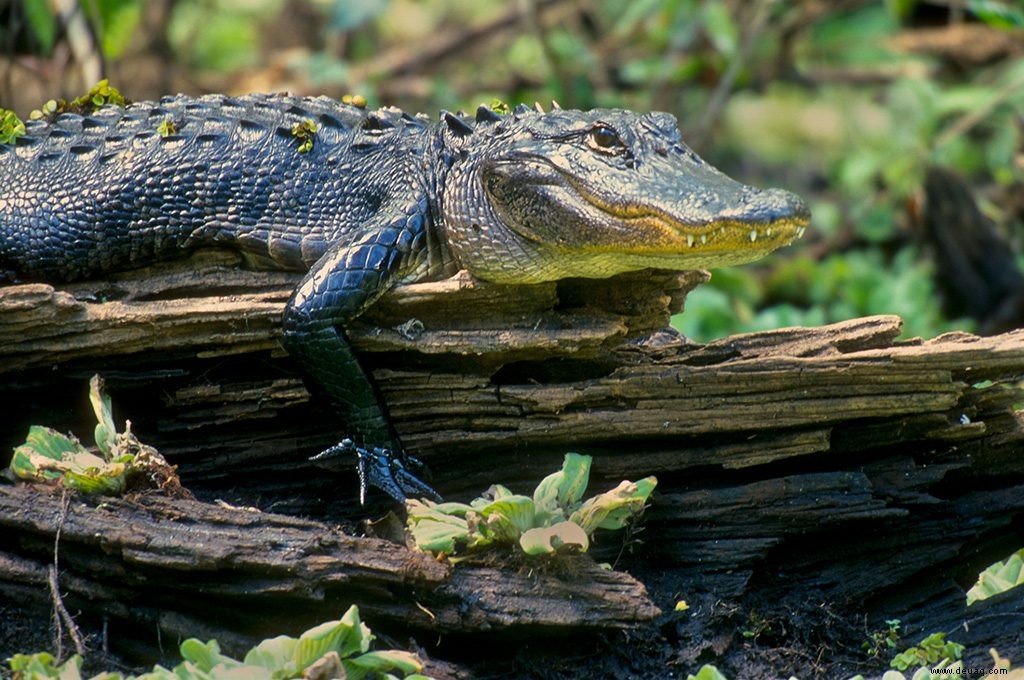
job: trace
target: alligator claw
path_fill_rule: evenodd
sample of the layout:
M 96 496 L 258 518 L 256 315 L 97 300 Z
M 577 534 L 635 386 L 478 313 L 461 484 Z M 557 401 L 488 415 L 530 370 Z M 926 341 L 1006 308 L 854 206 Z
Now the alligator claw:
M 441 502 L 441 496 L 431 487 L 416 476 L 408 467 L 414 467 L 418 473 L 426 469 L 422 461 L 411 456 L 396 456 L 387 448 L 375 447 L 371 450 L 356 445 L 353 440 L 346 438 L 309 459 L 323 467 L 336 470 L 339 466 L 337 459 L 354 453 L 357 458 L 357 470 L 360 481 L 360 504 L 364 506 L 367 489 L 371 486 L 378 488 L 400 503 L 404 503 L 408 496 L 425 497 Z

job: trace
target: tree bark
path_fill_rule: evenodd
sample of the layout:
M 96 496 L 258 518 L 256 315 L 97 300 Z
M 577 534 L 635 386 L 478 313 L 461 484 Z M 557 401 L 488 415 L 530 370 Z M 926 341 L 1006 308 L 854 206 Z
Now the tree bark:
M 982 567 L 1024 545 L 1024 419 L 1019 381 L 1024 374 L 1024 331 L 984 338 L 958 332 L 927 341 L 899 339 L 900 319 L 887 316 L 735 336 L 706 344 L 691 343 L 665 326 L 705 274 L 645 272 L 602 281 L 568 281 L 530 286 L 481 285 L 466 277 L 398 288 L 348 331 L 377 382 L 403 443 L 433 469 L 433 484 L 450 500 L 467 500 L 497 481 L 525 493 L 572 449 L 595 456 L 591 493 L 606 490 L 619 480 L 657 474 L 661 482 L 639 533 L 597 537 L 596 556 L 627 568 L 651 587 L 651 601 L 639 583 L 580 558 L 547 572 L 516 565 L 443 565 L 382 540 L 347 536 L 316 522 L 149 497 L 106 504 L 73 500 L 62 535 L 62 584 L 82 607 L 127 620 L 142 616 L 171 632 L 200 623 L 223 635 L 256 635 L 238 615 L 212 616 L 204 602 L 287 602 L 314 617 L 352 601 L 399 629 L 457 631 L 622 627 L 648 620 L 681 598 L 707 606 L 710 618 L 680 624 L 689 655 L 743 645 L 736 632 L 712 640 L 710 629 L 754 607 L 778 616 L 828 607 L 847 624 L 837 635 L 856 639 L 865 623 L 900 617 L 908 637 L 972 624 L 953 639 L 978 648 L 1024 644 L 1004 618 L 1024 615 L 1022 597 L 1014 594 L 965 609 L 962 595 Z M 0 430 L 13 446 L 31 422 L 88 433 L 85 378 L 100 370 L 113 394 L 116 418 L 130 417 L 137 434 L 179 466 L 184 483 L 199 495 L 345 523 L 387 506 L 358 507 L 355 476 L 331 475 L 310 467 L 307 458 L 345 434 L 322 399 L 311 397 L 278 342 L 279 317 L 296 275 L 236 269 L 229 257 L 205 254 L 181 263 L 65 287 L 31 284 L 0 289 L 0 368 L 13 404 Z M 1 588 L 10 594 L 38 592 L 53 543 L 55 499 L 35 490 L 0 489 L 0 521 L 10 536 Z M 146 604 L 127 609 L 117 604 L 130 594 Z M 198 546 L 185 526 L 208 537 Z M 727 614 L 715 603 L 740 603 Z

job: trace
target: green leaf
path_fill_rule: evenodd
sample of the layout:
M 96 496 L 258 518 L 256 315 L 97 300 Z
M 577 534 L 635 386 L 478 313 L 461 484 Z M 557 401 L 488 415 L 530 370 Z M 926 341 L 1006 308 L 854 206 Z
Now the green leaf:
M 47 0 L 23 0 L 21 5 L 29 26 L 43 53 L 48 54 L 54 45 L 57 29 L 57 24 L 56 20 Z
M 533 555 L 554 553 L 565 548 L 575 548 L 584 553 L 589 547 L 589 540 L 585 531 L 576 523 L 569 521 L 563 521 L 549 527 L 542 527 L 534 528 L 524 532 L 519 540 L 520 546 L 526 554 Z
M 536 488 L 533 495 L 535 510 L 541 518 L 540 523 L 546 524 L 563 519 L 581 499 L 589 482 L 589 474 L 592 461 L 592 457 L 569 452 L 564 459 L 562 469 L 544 478 Z
M 16 654 L 7 660 L 10 668 L 15 673 L 21 673 L 23 677 L 54 678 L 58 677 L 60 667 L 55 657 L 47 652 L 42 652 L 30 655 L 22 654 Z M 70 663 L 77 658 L 80 665 L 80 658 L 74 656 L 66 663 Z
M 951 662 L 961 659 L 965 647 L 957 643 L 945 641 L 945 632 L 936 632 L 923 639 L 918 646 L 912 647 L 896 655 L 890 663 L 891 667 L 903 671 L 915 666 L 933 666 L 942 662 Z
M 725 3 L 720 0 L 712 0 L 704 4 L 703 22 L 705 31 L 710 41 L 721 54 L 732 56 L 736 51 L 739 40 L 739 31 Z
M 696 675 L 688 675 L 686 680 L 728 680 L 714 665 L 706 664 L 701 667 Z
M 29 430 L 25 445 L 32 447 L 33 451 L 45 457 L 55 461 L 60 461 L 68 454 L 78 453 L 85 450 L 74 436 L 64 435 L 50 428 L 33 425 Z
M 623 481 L 614 489 L 591 498 L 582 504 L 579 509 L 570 516 L 570 520 L 580 525 L 590 535 L 598 528 L 609 529 L 620 529 L 633 517 L 641 512 L 650 494 L 658 483 L 654 477 L 648 477 L 637 482 Z
M 1024 548 L 1010 555 L 1006 560 L 994 563 L 980 573 L 977 582 L 968 591 L 966 596 L 968 606 L 979 600 L 983 600 L 1018 586 L 1024 583 Z
M 431 516 L 436 518 L 438 516 L 446 516 L 465 517 L 468 513 L 473 511 L 473 507 L 467 504 L 454 502 L 445 502 L 431 505 Z
M 456 551 L 456 543 L 463 543 L 468 541 L 470 537 L 470 532 L 467 526 L 452 522 L 444 522 L 433 520 L 424 520 L 411 527 L 410 531 L 417 546 L 420 550 L 429 552 L 451 554 Z
M 282 635 L 263 640 L 255 647 L 249 650 L 243 659 L 243 663 L 248 666 L 256 666 L 266 669 L 275 677 L 290 677 L 298 674 L 302 670 L 293 661 L 298 640 L 289 636 Z
M 603 521 L 597 527 L 601 529 L 617 530 L 622 528 L 637 515 L 642 511 L 647 501 L 657 484 L 657 478 L 650 476 L 634 483 L 635 489 L 621 504 L 611 508 Z
M 329 652 L 334 651 L 343 659 L 356 653 L 366 652 L 373 638 L 370 628 L 360 621 L 358 607 L 352 604 L 340 620 L 326 622 L 304 632 L 298 640 L 292 655 L 295 667 L 300 671 Z
M 65 456 L 85 451 L 75 438 L 66 436 L 47 427 L 32 425 L 29 430 L 25 443 L 15 449 L 10 466 L 15 475 L 22 479 L 36 481 L 61 477 L 62 473 L 59 464 Z
M 1024 9 L 1018 4 L 996 0 L 968 0 L 968 9 L 974 13 L 985 23 L 996 28 L 1010 29 L 1024 27 Z
M 421 671 L 423 666 L 418 656 L 409 652 L 397 650 L 382 650 L 365 653 L 359 656 L 341 660 L 346 672 L 346 680 L 360 680 L 367 677 L 376 678 L 380 674 L 395 670 L 401 673 L 402 677 Z
M 26 133 L 26 129 L 24 124 L 13 111 L 0 108 L 0 144 L 13 144 L 17 138 Z
M 232 668 L 240 668 L 243 664 L 237 660 L 222 654 L 220 650 L 219 643 L 215 640 L 211 640 L 205 643 L 195 638 L 189 638 L 182 642 L 179 648 L 180 654 L 185 661 L 191 664 L 198 670 L 205 673 L 211 672 L 215 667 Z
M 64 473 L 63 482 L 66 487 L 88 494 L 113 495 L 120 495 L 124 491 L 126 484 L 126 466 L 120 462 L 113 464 L 105 464 L 101 467 L 90 468 L 83 472 L 76 472 L 70 469 Z
M 496 540 L 510 542 L 517 541 L 522 533 L 534 526 L 535 511 L 533 499 L 519 495 L 509 495 L 493 501 L 479 510 L 480 515 L 485 519 L 487 528 L 494 534 Z
M 97 10 L 94 20 L 101 38 L 102 54 L 108 59 L 115 59 L 121 55 L 129 45 L 132 37 L 142 17 L 142 4 L 136 0 L 106 0 L 98 3 L 87 3 L 86 7 Z
M 97 422 L 95 430 L 95 441 L 97 446 L 105 456 L 110 456 L 116 439 L 117 431 L 112 415 L 112 405 L 110 397 L 104 389 L 103 379 L 97 374 L 90 379 L 90 390 L 89 397 Z
M 89 493 L 118 494 L 124 489 L 126 466 L 122 462 L 109 462 L 85 449 L 76 439 L 61 434 L 49 428 L 32 426 L 25 444 L 16 448 L 11 465 L 12 471 L 21 478 L 31 480 L 51 479 L 62 477 L 64 484 L 70 488 Z
M 407 501 L 407 528 L 418 548 L 424 551 L 451 554 L 455 552 L 457 542 L 464 543 L 470 541 L 471 531 L 470 526 L 465 516 L 474 511 L 472 507 L 463 504 L 451 503 L 437 504 L 430 501 L 422 501 L 411 499 Z

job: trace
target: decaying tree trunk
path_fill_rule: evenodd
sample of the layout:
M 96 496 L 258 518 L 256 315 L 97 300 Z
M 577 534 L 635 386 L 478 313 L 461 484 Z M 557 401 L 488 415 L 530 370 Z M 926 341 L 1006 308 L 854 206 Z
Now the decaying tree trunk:
M 277 340 L 279 315 L 296 276 L 240 269 L 222 254 L 204 254 L 186 262 L 58 288 L 36 283 L 0 289 L 0 370 L 11 406 L 1 426 L 5 445 L 16 445 L 31 422 L 87 434 L 86 378 L 101 371 L 113 396 L 116 417 L 132 419 L 133 431 L 179 466 L 183 482 L 200 496 L 260 506 L 262 513 L 161 498 L 69 503 L 61 539 L 61 586 L 78 608 L 173 634 L 202 625 L 224 638 L 261 634 L 232 609 L 269 611 L 309 625 L 353 602 L 400 630 L 466 631 L 622 627 L 647 621 L 682 598 L 698 605 L 692 617 L 676 624 L 680 659 L 739 646 L 743 627 L 795 635 L 780 619 L 799 614 L 845 645 L 886 618 L 901 618 L 909 640 L 940 629 L 977 650 L 1023 648 L 1024 598 L 1013 593 L 965 610 L 962 595 L 982 567 L 1024 545 L 1024 392 L 1024 331 L 986 338 L 954 333 L 929 341 L 898 341 L 900 319 L 876 316 L 813 329 L 783 329 L 694 344 L 666 329 L 668 318 L 705 273 L 653 273 L 517 287 L 476 284 L 466 277 L 399 288 L 352 328 L 349 335 L 374 373 L 404 444 L 431 466 L 434 485 L 449 499 L 468 500 L 496 481 L 526 492 L 571 449 L 595 455 L 592 491 L 655 473 L 661 481 L 641 532 L 627 539 L 598 536 L 597 555 L 627 569 L 651 590 L 622 573 L 602 571 L 584 556 L 551 568 L 445 565 L 381 540 L 348 536 L 320 523 L 276 514 L 316 516 L 346 523 L 387 505 L 358 508 L 355 478 L 311 468 L 306 458 L 344 435 L 324 400 L 311 398 Z M 39 490 L 0 487 L 0 525 L 9 539 L 0 544 L 0 592 L 41 600 L 61 502 Z

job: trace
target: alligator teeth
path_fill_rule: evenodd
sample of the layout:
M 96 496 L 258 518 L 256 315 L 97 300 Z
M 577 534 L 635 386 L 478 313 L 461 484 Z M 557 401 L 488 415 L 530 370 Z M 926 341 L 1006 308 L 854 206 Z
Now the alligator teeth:
M 700 236 L 700 240 L 701 244 L 706 244 L 707 240 L 707 235 L 705 234 L 701 234 Z
M 755 242 L 757 238 L 757 231 L 755 230 L 751 230 L 748 235 L 751 242 Z
M 692 234 L 687 234 L 686 237 L 688 247 L 693 247 L 694 243 L 694 238 Z
M 769 228 L 767 228 L 765 234 L 767 237 L 771 237 L 772 235 L 772 230 L 769 226 Z
M 803 236 L 805 232 L 805 227 L 799 227 L 797 231 L 797 237 L 799 238 L 803 237 Z

